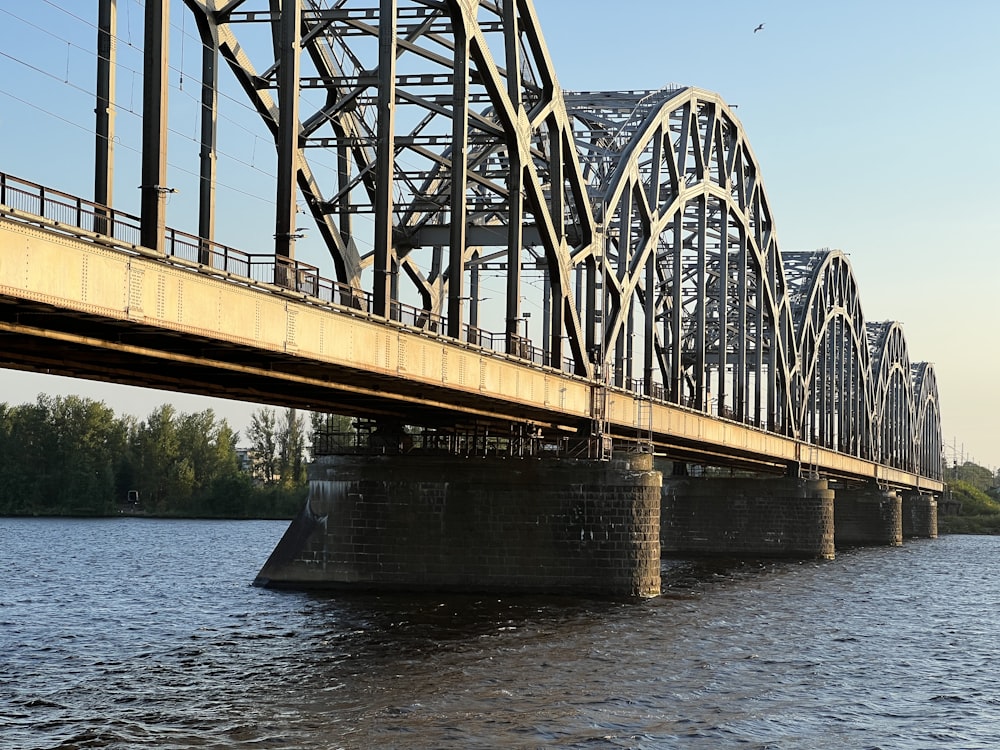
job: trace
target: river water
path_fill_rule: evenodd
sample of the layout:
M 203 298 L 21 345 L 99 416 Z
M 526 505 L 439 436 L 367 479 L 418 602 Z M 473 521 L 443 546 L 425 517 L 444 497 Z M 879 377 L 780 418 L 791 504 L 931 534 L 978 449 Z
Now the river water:
M 1000 538 L 967 536 L 908 542 L 903 548 L 853 550 L 829 562 L 664 563 L 665 595 L 639 602 L 488 596 L 322 595 L 262 590 L 248 585 L 287 525 L 283 522 L 0 519 L 0 748 L 814 748 L 995 748 L 1000 747 L 1000 580 Z

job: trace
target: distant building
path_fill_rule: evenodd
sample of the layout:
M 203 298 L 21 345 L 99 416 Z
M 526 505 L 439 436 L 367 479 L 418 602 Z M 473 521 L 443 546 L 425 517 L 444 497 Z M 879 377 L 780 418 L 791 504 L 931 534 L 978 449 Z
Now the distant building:
M 253 467 L 253 451 L 248 448 L 243 448 L 237 447 L 236 451 L 238 466 L 241 471 L 249 473 L 252 473 Z

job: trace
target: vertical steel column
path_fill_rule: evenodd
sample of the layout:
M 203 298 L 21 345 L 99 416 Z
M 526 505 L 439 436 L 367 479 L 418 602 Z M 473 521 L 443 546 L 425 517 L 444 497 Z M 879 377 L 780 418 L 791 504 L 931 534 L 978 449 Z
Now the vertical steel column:
M 111 206 L 113 198 L 114 150 L 114 104 L 116 77 L 116 33 L 117 23 L 116 0 L 100 0 L 98 16 L 97 61 L 97 82 L 95 158 L 95 173 L 94 202 L 103 206 Z M 108 224 L 108 217 L 99 209 L 95 214 L 94 231 L 101 234 L 110 234 L 114 231 Z
M 544 265 L 543 270 L 542 307 L 543 312 L 542 327 L 542 340 L 546 355 L 546 363 L 553 367 L 561 369 L 561 347 L 554 346 L 552 321 L 553 313 L 553 305 L 550 275 L 548 267 Z
M 469 300 L 470 304 L 469 325 L 471 329 L 478 329 L 479 325 L 478 316 L 479 312 L 480 292 L 480 274 L 479 261 L 480 251 L 476 250 L 473 255 L 470 270 Z M 481 344 L 477 333 L 475 340 L 469 339 L 471 343 Z
M 464 23 L 460 25 L 453 19 L 454 35 L 452 114 L 451 183 L 450 206 L 449 258 L 447 335 L 460 340 L 464 318 L 463 314 L 467 210 L 466 198 L 467 178 L 469 83 L 469 56 L 470 52 L 469 35 Z
M 778 395 L 778 380 L 780 372 L 778 356 L 779 352 L 780 319 L 774 316 L 781 313 L 769 305 L 769 312 L 768 319 L 771 337 L 768 354 L 767 402 L 768 408 L 767 430 L 774 432 L 779 432 Z M 767 259 L 767 266 L 766 289 L 772 291 L 777 289 L 777 276 L 780 271 L 779 266 L 773 262 L 776 251 L 768 246 Z M 769 293 L 768 298 L 769 303 L 773 298 Z M 766 245 L 770 246 L 770 237 Z
M 643 333 L 644 337 L 643 358 L 643 383 L 644 393 L 648 396 L 653 395 L 655 352 L 655 339 L 656 279 L 656 242 L 653 240 L 653 246 L 650 252 L 645 268 L 645 294 L 646 302 L 644 310 Z
M 624 365 L 624 372 L 623 374 L 625 387 L 629 390 L 632 390 L 632 382 L 634 379 L 634 369 L 633 365 L 634 351 L 635 325 L 635 300 L 631 298 L 627 308 L 627 320 L 625 328 Z
M 508 216 L 506 302 L 506 338 L 507 352 L 511 353 L 518 335 L 518 325 L 520 318 L 520 297 L 521 275 L 520 257 L 523 243 L 524 174 L 525 166 L 522 159 L 520 135 L 527 134 L 509 133 L 507 143 L 509 166 L 508 193 Z M 521 68 L 518 3 L 510 0 L 503 3 L 503 15 L 507 94 L 516 117 L 514 127 L 519 129 L 524 120 L 521 116 L 523 109 L 520 72 Z
M 377 105 L 376 160 L 377 171 L 374 204 L 375 223 L 374 236 L 374 246 L 373 313 L 383 317 L 391 317 L 391 303 L 393 260 L 393 198 L 395 147 L 394 137 L 395 129 L 396 58 L 397 36 L 397 0 L 380 0 L 379 7 L 378 101 Z
M 601 267 L 599 261 L 603 256 L 603 252 L 596 259 L 593 255 L 584 261 L 586 271 L 585 276 L 582 280 L 585 284 L 586 303 L 585 308 L 585 334 L 587 343 L 588 355 L 595 364 L 600 364 L 598 353 L 603 351 L 603 346 L 600 342 L 598 327 L 600 312 L 597 294 L 604 288 L 598 277 Z M 605 243 L 605 229 L 603 223 L 604 219 L 602 214 L 601 223 L 596 229 L 594 241 L 597 248 L 603 248 Z M 578 299 L 585 299 L 581 295 Z
M 697 262 L 696 277 L 697 281 L 696 300 L 695 383 L 694 408 L 707 412 L 709 408 L 706 397 L 707 364 L 706 357 L 707 305 L 708 301 L 707 286 L 707 229 L 708 197 L 706 192 L 695 198 L 697 214 Z
M 632 232 L 633 186 L 629 185 L 622 193 L 618 208 L 619 230 L 617 234 L 617 244 L 618 248 L 616 276 L 620 287 L 627 286 L 623 283 L 628 275 L 631 259 Z M 607 340 L 607 347 L 614 345 L 615 360 L 614 383 L 617 387 L 625 387 L 630 370 L 629 361 L 631 352 L 626 343 L 629 326 L 632 300 L 620 297 L 618 301 L 617 317 L 618 323 L 612 330 L 618 330 L 614 342 Z
M 735 394 L 734 404 L 735 410 L 735 418 L 744 422 L 748 420 L 747 397 L 747 306 L 749 302 L 748 289 L 748 234 L 745 226 L 741 224 L 739 228 L 739 245 L 738 252 L 739 264 L 737 280 L 738 289 L 737 350 L 734 366 Z
M 822 420 L 823 427 L 822 434 L 824 447 L 829 448 L 833 445 L 833 424 L 830 417 L 835 390 L 832 378 L 832 368 L 833 352 L 832 335 L 827 327 L 824 337 L 823 384 L 822 389 L 823 393 Z
M 670 402 L 683 405 L 683 329 L 682 306 L 683 300 L 682 289 L 683 277 L 682 260 L 683 238 L 683 219 L 684 207 L 681 206 L 674 218 L 672 246 L 672 302 L 670 324 L 671 333 L 670 340 L 671 351 L 670 362 Z
M 849 452 L 849 442 L 851 433 L 848 418 L 850 393 L 850 382 L 848 366 L 849 360 L 850 336 L 850 325 L 848 320 L 842 316 L 840 330 L 840 398 L 838 408 L 838 450 L 842 452 Z
M 757 273 L 756 286 L 754 293 L 755 316 L 754 325 L 754 333 L 755 337 L 753 371 L 753 400 L 754 424 L 761 427 L 766 425 L 766 420 L 761 419 L 761 412 L 764 408 L 763 393 L 763 378 L 764 360 L 763 351 L 765 343 L 764 320 L 763 309 L 765 302 L 765 294 L 763 288 L 766 282 L 764 275 L 765 269 L 759 266 L 755 269 Z M 759 205 L 759 193 L 757 193 L 757 201 Z
M 653 378 L 655 355 L 655 324 L 657 299 L 656 280 L 656 271 L 658 260 L 658 241 L 652 237 L 647 240 L 651 245 L 645 268 L 645 303 L 643 327 L 644 335 L 643 386 L 645 395 L 651 396 L 653 392 Z M 664 133 L 662 123 L 657 129 L 654 137 L 652 158 L 650 168 L 650 184 L 647 200 L 655 216 L 660 214 L 660 199 L 663 159 L 663 147 Z
M 562 272 L 550 273 L 550 267 L 546 265 L 545 281 L 547 290 L 551 297 L 551 303 L 545 306 L 543 325 L 543 345 L 553 366 L 561 369 L 563 356 L 563 333 L 566 329 L 566 320 L 572 318 L 574 302 L 565 287 L 569 282 L 569 275 Z M 561 152 L 564 157 L 576 146 L 565 140 L 565 134 L 560 131 L 559 137 L 563 144 Z M 564 161 L 559 172 L 560 186 L 560 196 L 564 194 L 565 186 L 564 171 L 566 167 Z M 564 218 L 560 218 L 557 225 L 561 236 L 565 236 Z M 561 199 L 560 203 L 561 217 L 564 216 L 565 208 Z M 548 333 L 544 333 L 547 328 Z
M 199 236 L 210 242 L 214 240 L 215 214 L 217 126 L 218 112 L 218 38 L 217 29 L 213 24 L 209 34 L 202 33 L 201 123 L 199 213 Z M 211 256 L 208 247 L 203 243 L 200 253 L 200 262 L 207 265 L 211 263 Z
M 145 7 L 141 185 L 140 244 L 161 254 L 165 248 L 165 226 L 167 150 L 168 58 L 169 0 L 147 0 Z
M 719 281 L 718 297 L 719 353 L 717 380 L 717 414 L 721 416 L 725 413 L 724 408 L 727 397 L 727 390 L 726 378 L 728 359 L 728 310 L 729 246 L 728 242 L 729 214 L 728 204 L 724 201 L 719 201 L 720 240 L 718 277 Z
M 275 284 L 294 285 L 294 279 L 284 279 L 278 259 L 294 259 L 296 233 L 297 187 L 299 148 L 299 98 L 301 19 L 301 0 L 282 0 L 277 32 L 278 94 L 278 112 L 275 241 Z

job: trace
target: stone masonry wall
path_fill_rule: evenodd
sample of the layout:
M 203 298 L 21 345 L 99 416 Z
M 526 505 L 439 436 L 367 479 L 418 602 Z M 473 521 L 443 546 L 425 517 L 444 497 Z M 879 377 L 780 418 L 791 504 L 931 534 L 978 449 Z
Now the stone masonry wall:
M 661 512 L 661 545 L 665 555 L 722 555 L 738 557 L 783 557 L 832 558 L 834 554 L 833 496 L 825 480 L 802 480 L 791 478 L 712 478 L 673 477 L 664 479 Z
M 902 532 L 904 538 L 938 538 L 938 525 L 937 518 L 938 514 L 937 499 L 932 495 L 917 492 L 904 492 L 902 496 Z
M 304 587 L 589 593 L 616 596 L 644 596 L 659 593 L 659 513 L 661 474 L 652 470 L 651 456 L 638 455 L 609 462 L 561 459 L 498 459 L 406 455 L 402 456 L 341 456 L 322 459 L 310 468 L 310 497 L 306 508 L 292 524 L 257 578 L 262 585 Z
M 898 492 L 871 485 L 857 488 L 837 487 L 836 492 L 834 517 L 835 529 L 835 543 L 838 548 L 854 546 L 877 545 L 900 546 L 902 542 L 902 525 L 901 500 Z

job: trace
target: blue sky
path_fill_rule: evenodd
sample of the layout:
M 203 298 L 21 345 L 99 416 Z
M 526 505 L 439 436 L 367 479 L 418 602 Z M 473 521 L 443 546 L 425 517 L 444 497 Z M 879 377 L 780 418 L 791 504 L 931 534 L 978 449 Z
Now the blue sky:
M 946 3 L 887 1 L 821 3 L 732 0 L 698 3 L 663 0 L 536 0 L 536 9 L 562 87 L 569 90 L 656 89 L 673 82 L 715 91 L 735 106 L 759 162 L 783 250 L 838 248 L 849 252 L 868 321 L 897 320 L 904 324 L 911 360 L 935 363 L 948 450 L 993 468 L 1000 466 L 1000 401 L 996 287 L 1000 279 L 1000 140 L 994 134 L 1000 110 L 998 46 L 1000 3 L 984 0 Z M 0 169 L 70 192 L 90 194 L 90 170 L 95 2 L 0 2 Z M 270 187 L 258 187 L 274 156 L 261 126 L 238 117 L 223 122 L 224 149 L 230 152 L 220 192 L 220 211 L 239 218 L 241 237 L 222 240 L 250 250 L 257 238 L 273 234 L 267 206 Z M 0 370 L 0 400 L 16 403 L 33 400 L 38 392 L 80 393 L 143 416 L 164 400 L 187 412 L 211 406 L 242 430 L 256 407 Z M 142 5 L 136 0 L 118 0 L 121 71 L 119 75 L 120 141 L 116 204 L 136 205 L 137 94 L 133 96 L 141 37 Z M 195 170 L 194 81 L 199 63 L 193 25 L 179 0 L 173 2 L 172 160 Z M 197 200 L 191 175 L 175 169 L 171 178 L 182 191 L 171 199 L 171 224 Z M 241 111 L 234 91 L 230 112 Z

